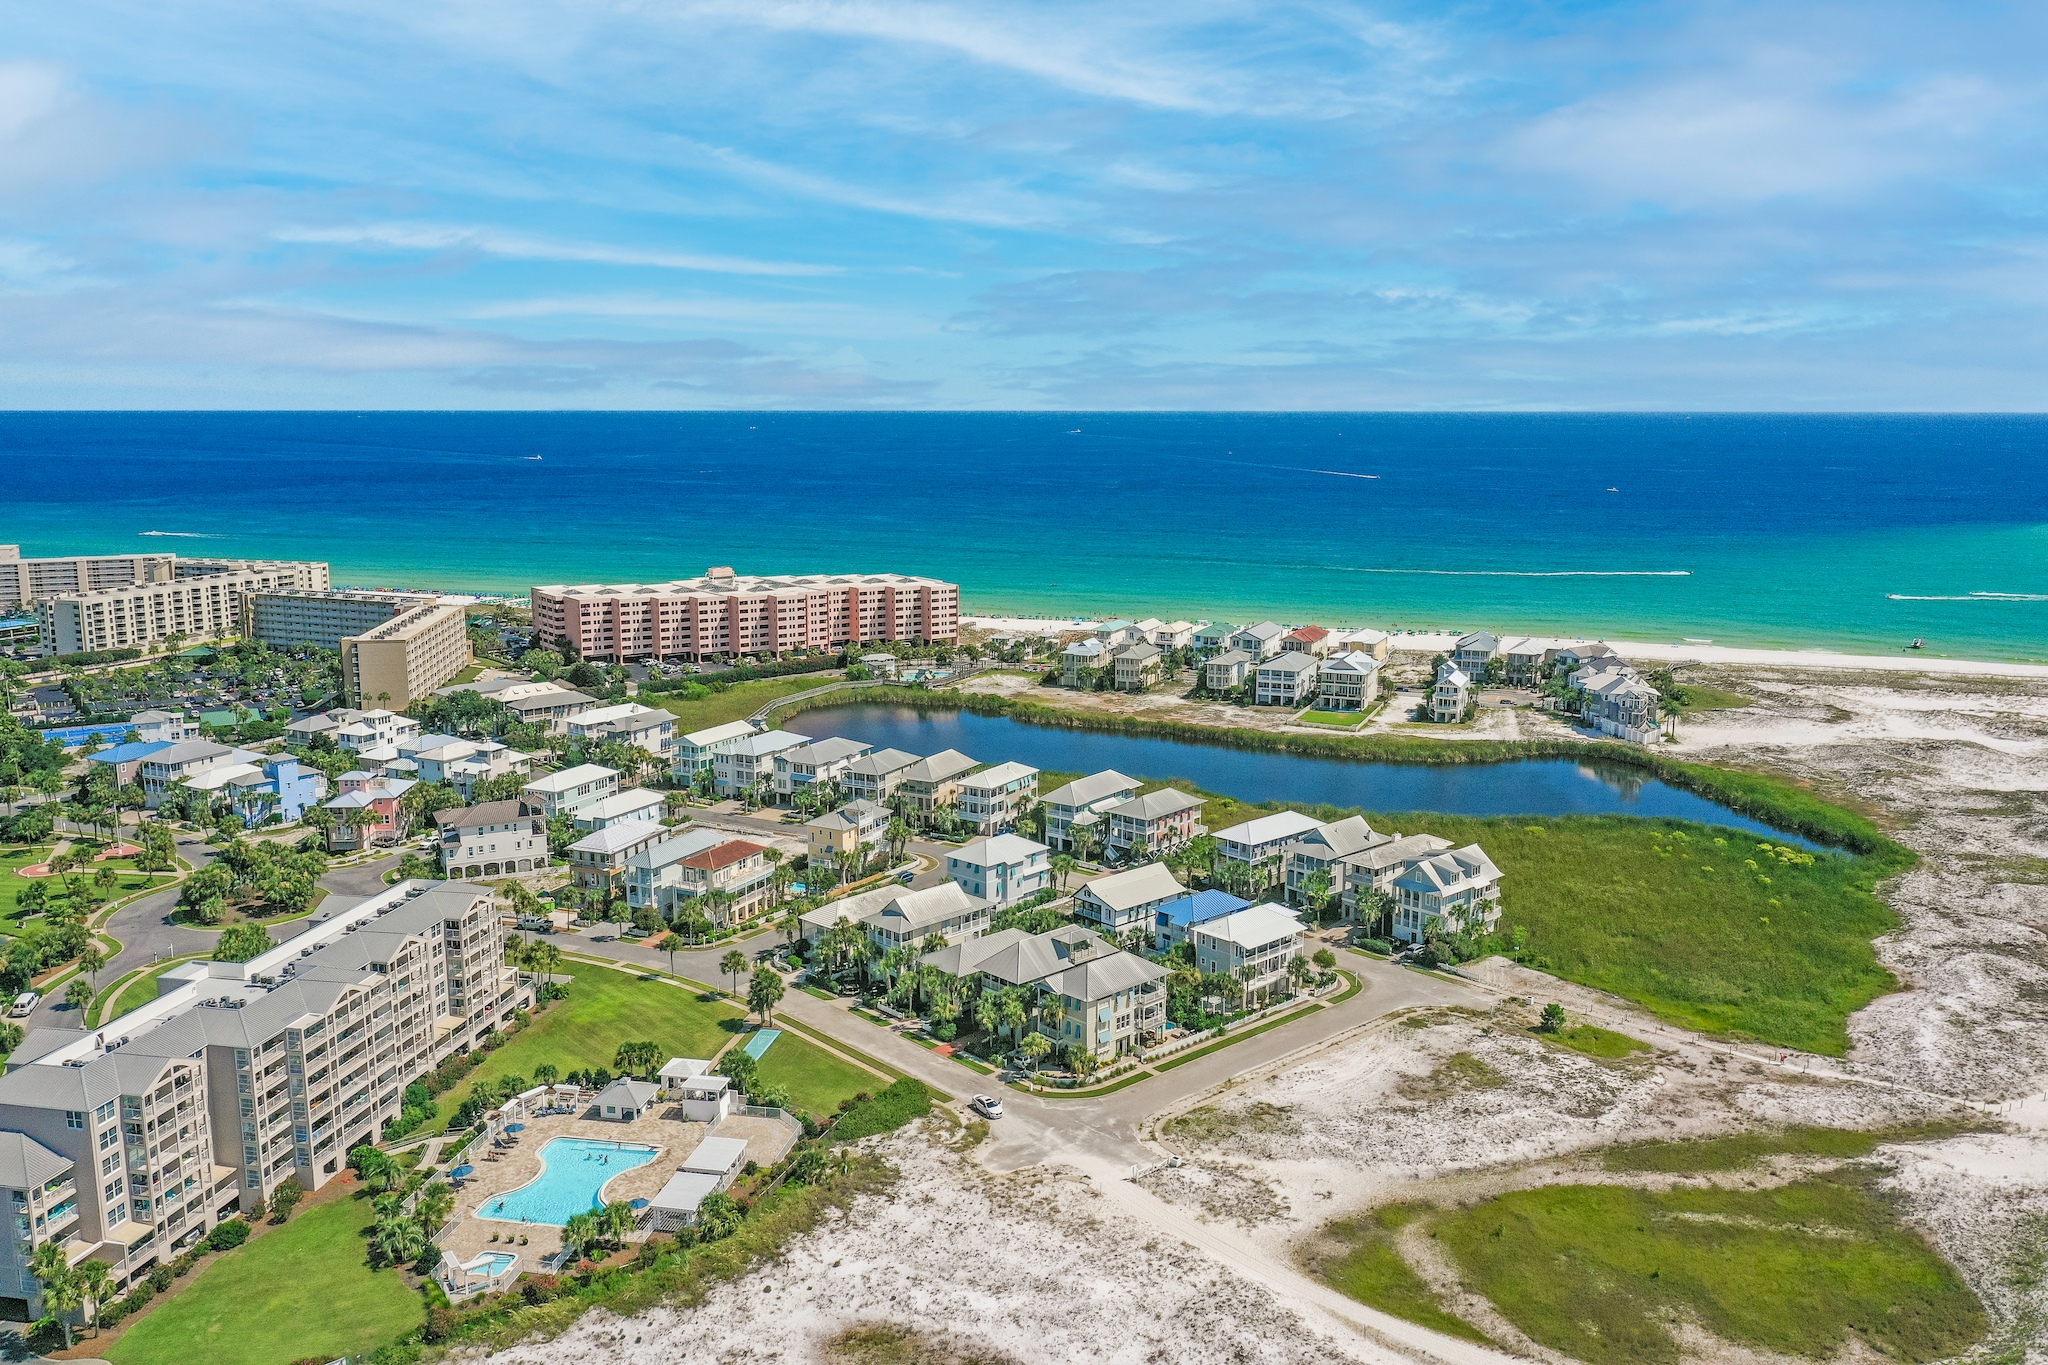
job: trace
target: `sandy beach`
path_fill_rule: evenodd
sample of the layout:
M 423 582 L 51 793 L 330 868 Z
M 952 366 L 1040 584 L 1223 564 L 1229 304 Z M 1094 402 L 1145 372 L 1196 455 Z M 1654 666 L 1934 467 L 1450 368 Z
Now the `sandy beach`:
M 1701 644 L 1638 641 L 1600 636 L 1544 636 L 1565 643 L 1603 642 L 1633 661 L 1645 662 L 1829 669 L 1963 676 L 2048 678 L 2048 665 L 2009 661 L 1949 658 L 1902 652 L 1896 655 L 1862 655 L 1823 650 L 1772 650 Z M 1091 630 L 1104 623 L 1097 620 L 962 615 L 961 625 L 996 634 L 1024 634 L 1055 637 L 1063 633 Z M 1459 637 L 1451 633 L 1398 632 L 1391 635 L 1393 650 L 1428 654 L 1446 652 Z M 1496 631 L 1503 638 L 1515 638 L 1517 631 Z M 1340 631 L 1358 627 L 1330 627 Z

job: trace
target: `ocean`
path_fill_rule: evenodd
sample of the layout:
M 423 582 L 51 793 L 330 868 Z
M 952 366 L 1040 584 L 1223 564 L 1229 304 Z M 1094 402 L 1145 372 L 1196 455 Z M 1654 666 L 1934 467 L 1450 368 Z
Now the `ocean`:
M 1179 617 L 1553 633 L 1891 653 L 1920 637 L 1936 656 L 2048 658 L 2048 417 L 2010 416 L 848 413 L 315 413 L 0 413 L 0 537 L 28 555 L 166 549 L 186 554 L 327 559 L 337 584 L 523 592 L 535 583 L 668 580 L 727 563 L 746 573 L 894 570 L 957 580 L 968 612 Z

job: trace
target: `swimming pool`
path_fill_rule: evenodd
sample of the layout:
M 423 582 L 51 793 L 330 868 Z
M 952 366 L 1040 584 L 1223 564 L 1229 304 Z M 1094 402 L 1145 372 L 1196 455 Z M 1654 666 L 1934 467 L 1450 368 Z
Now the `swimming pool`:
M 602 1207 L 602 1189 L 612 1178 L 653 1161 L 660 1148 L 580 1138 L 561 1137 L 550 1140 L 540 1151 L 543 1169 L 533 1181 L 508 1193 L 488 1199 L 477 1211 L 477 1217 L 531 1224 L 563 1226 L 573 1215 Z

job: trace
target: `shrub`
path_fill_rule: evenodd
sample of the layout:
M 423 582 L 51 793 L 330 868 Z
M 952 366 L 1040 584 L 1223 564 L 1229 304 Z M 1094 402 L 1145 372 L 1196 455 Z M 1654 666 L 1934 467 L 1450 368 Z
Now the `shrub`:
M 834 1140 L 847 1142 L 895 1130 L 929 1112 L 931 1101 L 930 1090 L 921 1082 L 911 1077 L 896 1081 L 871 1098 L 865 1093 L 857 1095 L 854 1102 L 843 1114 L 833 1128 Z
M 1329 948 L 1325 947 L 1317 950 L 1313 955 L 1312 960 L 1314 965 L 1327 971 L 1334 968 L 1336 964 L 1336 959 L 1334 954 Z
M 519 1292 L 528 1304 L 537 1305 L 548 1303 L 560 1295 L 560 1283 L 553 1275 L 528 1276 L 520 1285 Z
M 1375 938 L 1362 938 L 1357 941 L 1356 946 L 1370 952 L 1386 956 L 1391 956 L 1395 950 L 1394 946 L 1387 941 Z
M 241 1218 L 233 1218 L 216 1226 L 206 1240 L 212 1251 L 227 1251 L 239 1247 L 248 1239 L 251 1230 L 249 1224 Z
M 151 1269 L 146 1277 L 146 1281 L 151 1290 L 159 1293 L 170 1287 L 176 1276 L 170 1266 L 160 1264 Z

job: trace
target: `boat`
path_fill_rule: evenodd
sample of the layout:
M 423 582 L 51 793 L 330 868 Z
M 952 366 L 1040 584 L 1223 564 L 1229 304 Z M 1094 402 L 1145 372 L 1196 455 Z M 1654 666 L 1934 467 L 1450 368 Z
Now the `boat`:
M 530 461 L 541 461 L 544 457 L 540 455 L 535 455 L 524 458 Z
M 1908 646 L 1909 649 L 1916 650 L 1926 649 L 1925 640 L 1919 637 L 1915 637 Z

